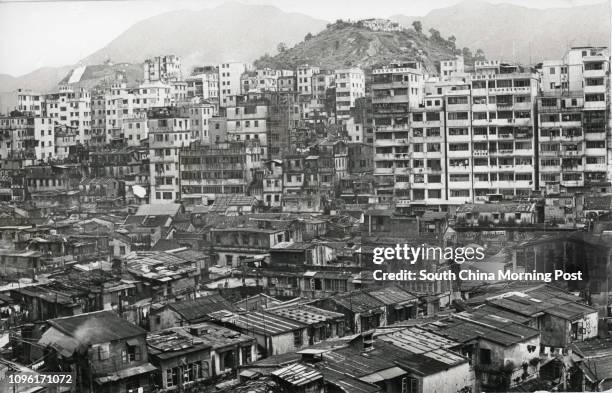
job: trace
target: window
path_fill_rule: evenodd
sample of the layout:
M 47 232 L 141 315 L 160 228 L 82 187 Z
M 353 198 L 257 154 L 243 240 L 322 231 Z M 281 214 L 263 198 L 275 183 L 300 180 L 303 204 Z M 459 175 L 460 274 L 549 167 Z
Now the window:
M 419 384 L 417 379 L 413 377 L 408 376 L 402 378 L 402 382 L 401 393 L 420 393 L 419 390 Z
M 303 340 L 302 331 L 300 330 L 293 332 L 294 340 L 294 348 L 300 348 L 303 344 Z
M 468 120 L 468 112 L 449 112 L 448 115 L 448 120 Z
M 489 349 L 481 348 L 480 351 L 480 364 L 484 365 L 488 365 L 491 364 L 491 350 Z M 495 214 L 494 217 L 495 219 Z

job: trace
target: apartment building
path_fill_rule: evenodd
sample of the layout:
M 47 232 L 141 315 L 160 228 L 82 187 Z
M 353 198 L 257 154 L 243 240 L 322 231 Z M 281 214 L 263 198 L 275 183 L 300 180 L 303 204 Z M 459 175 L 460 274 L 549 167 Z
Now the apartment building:
M 24 116 L 4 117 L 0 117 L 0 163 L 4 160 L 30 160 L 31 163 L 36 160 L 46 160 L 55 157 L 54 142 L 55 144 L 55 133 L 53 119 L 46 117 L 36 117 L 32 115 L 22 115 Z
M 91 106 L 91 126 L 90 145 L 97 147 L 104 146 L 106 143 L 106 99 L 104 89 L 97 89 L 92 91 Z
M 43 116 L 45 96 L 30 90 L 18 89 L 18 101 L 17 110 L 21 112 L 29 112 L 36 116 Z
M 261 148 L 261 154 L 264 159 L 268 158 L 268 150 L 269 146 L 268 135 L 268 120 L 269 102 L 261 97 L 253 96 L 249 97 L 240 95 L 240 99 L 234 107 L 227 108 L 226 112 L 227 120 L 227 135 L 229 140 L 244 141 L 257 140 Z
M 81 88 L 74 88 L 67 86 L 60 86 L 58 92 L 45 95 L 43 107 L 43 116 L 50 117 L 56 122 L 61 125 L 72 127 L 76 129 L 76 138 L 78 142 L 84 145 L 88 144 L 90 139 L 91 121 L 91 94 L 87 89 Z
M 313 79 L 316 75 L 320 73 L 320 68 L 316 67 L 310 66 L 306 64 L 297 67 L 297 90 L 300 95 L 304 95 L 313 96 Z
M 190 117 L 191 137 L 193 141 L 200 141 L 204 144 L 211 144 L 210 133 L 210 122 L 215 112 L 215 106 L 207 101 L 201 100 L 194 100 L 189 103 L 185 104 L 186 105 L 180 108 Z
M 418 108 L 423 98 L 424 84 L 423 75 L 420 69 L 411 64 L 393 64 L 388 67 L 373 70 L 372 81 L 372 110 L 374 134 L 374 174 L 379 186 L 376 192 L 380 202 L 391 201 L 395 199 L 412 199 L 410 186 L 414 181 L 412 154 L 415 148 L 411 145 L 410 130 L 410 107 Z M 337 88 L 341 89 L 340 85 L 342 78 L 337 78 Z M 416 147 L 417 153 L 422 154 L 419 147 Z M 337 108 L 346 107 L 338 103 Z M 424 136 L 417 134 L 420 139 Z M 419 161 L 425 159 L 420 156 Z
M 235 96 L 241 94 L 241 77 L 243 73 L 249 71 L 251 67 L 247 64 L 238 62 L 232 62 L 230 63 L 223 63 L 219 65 L 219 78 L 220 88 L 219 96 L 220 100 L 219 105 L 223 107 L 231 106 L 231 100 L 227 99 L 231 96 Z
M 527 197 L 533 190 L 538 189 L 537 167 L 536 163 L 537 155 L 536 119 L 534 110 L 538 91 L 538 77 L 534 71 L 517 66 L 504 64 L 495 65 L 495 73 L 491 72 L 491 62 L 476 62 L 476 73 L 469 75 L 471 96 L 455 98 L 446 97 L 449 146 L 449 196 L 458 202 L 486 200 L 490 194 L 501 194 L 504 198 Z M 458 177 L 453 175 L 451 157 L 451 141 L 455 141 L 463 131 L 459 132 L 452 128 L 457 125 L 457 120 L 450 122 L 451 118 L 461 120 L 471 140 L 468 146 L 471 156 L 465 155 L 466 150 L 460 149 L 464 154 L 453 153 L 453 158 L 467 159 L 468 173 L 463 174 L 462 179 L 468 182 L 459 185 L 452 181 Z M 466 97 L 471 107 L 471 112 L 464 115 L 457 114 L 451 103 L 465 102 Z M 468 193 L 467 188 L 471 183 L 472 188 Z M 459 192 L 457 187 L 465 187 Z
M 355 105 L 355 99 L 365 96 L 365 73 L 359 68 L 354 67 L 352 68 L 335 70 L 335 84 L 336 88 L 335 92 L 336 100 L 336 122 L 341 123 L 350 117 L 350 111 Z
M 159 56 L 146 60 L 143 65 L 143 73 L 144 81 L 147 82 L 164 81 L 162 82 L 178 81 L 182 79 L 181 65 L 181 61 L 180 57 L 173 55 L 166 55 L 164 56 Z
M 441 80 L 450 80 L 453 76 L 457 76 L 464 73 L 465 68 L 464 59 L 462 55 L 458 55 L 451 59 L 440 60 L 440 74 Z
M 242 94 L 280 91 L 281 87 L 286 91 L 291 91 L 289 82 L 294 76 L 294 72 L 290 70 L 279 70 L 269 68 L 265 68 L 247 72 L 241 75 L 241 90 Z M 284 78 L 282 82 L 287 82 L 283 84 L 283 86 L 280 85 L 280 78 Z
M 249 186 L 254 178 L 254 172 L 262 166 L 262 159 L 259 144 L 256 140 L 249 141 L 234 141 L 217 143 L 209 146 L 205 145 L 198 141 L 180 149 L 180 180 L 183 198 L 190 198 L 208 200 L 214 200 L 216 195 L 227 195 L 231 194 L 246 195 Z
M 189 145 L 192 141 L 189 116 L 181 112 L 178 108 L 170 107 L 166 108 L 157 108 L 149 111 L 148 116 L 150 173 L 151 195 L 150 203 L 171 203 L 181 199 L 179 168 L 180 149 Z
M 606 127 L 609 120 L 608 114 L 609 98 L 609 59 L 607 49 L 598 47 L 578 47 L 569 49 L 563 59 L 543 62 L 541 72 L 542 77 L 541 95 L 538 99 L 539 126 L 539 161 L 540 183 L 548 195 L 566 192 L 608 192 L 610 188 L 608 158 L 610 149 L 606 136 Z
M 190 77 L 186 78 L 187 88 L 187 98 L 199 97 L 203 99 L 218 102 L 219 96 L 219 66 L 202 66 L 200 67 L 195 67 L 192 72 Z

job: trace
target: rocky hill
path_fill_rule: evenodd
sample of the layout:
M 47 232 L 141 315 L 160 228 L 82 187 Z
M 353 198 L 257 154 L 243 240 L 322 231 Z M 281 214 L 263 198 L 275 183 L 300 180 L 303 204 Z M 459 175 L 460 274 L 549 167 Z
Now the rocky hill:
M 482 48 L 489 58 L 501 60 L 535 64 L 542 61 L 561 58 L 568 47 L 574 46 L 593 45 L 607 46 L 610 39 L 610 9 L 608 1 L 597 4 L 585 4 L 579 1 L 567 2 L 572 7 L 539 9 L 509 4 L 492 4 L 484 1 L 470 0 L 447 7 L 433 10 L 423 17 L 396 15 L 390 18 L 410 28 L 415 20 L 421 22 L 423 30 L 427 32 L 432 28 L 436 29 L 445 37 L 455 36 L 458 45 L 478 48 Z
M 420 59 L 429 73 L 436 74 L 436 63 L 441 60 L 451 58 L 457 53 L 463 53 L 463 49 L 456 48 L 454 42 L 445 39 L 438 35 L 433 35 L 420 32 L 408 28 L 401 31 L 375 31 L 365 27 L 359 23 L 337 22 L 329 24 L 325 30 L 313 36 L 306 36 L 304 40 L 291 48 L 282 51 L 274 56 L 266 55 L 258 59 L 254 64 L 258 67 L 266 67 L 292 69 L 301 64 L 308 64 L 327 69 L 334 69 L 351 66 L 357 66 L 368 69 L 395 61 Z M 472 51 L 465 47 L 468 56 L 467 63 L 473 61 Z

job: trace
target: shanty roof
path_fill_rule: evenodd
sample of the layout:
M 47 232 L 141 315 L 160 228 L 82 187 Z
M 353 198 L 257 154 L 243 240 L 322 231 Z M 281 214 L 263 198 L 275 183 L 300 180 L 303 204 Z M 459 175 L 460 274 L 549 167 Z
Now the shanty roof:
M 362 313 L 383 307 L 384 303 L 364 292 L 351 292 L 351 293 L 333 296 L 332 299 L 333 301 L 352 311 L 356 313 Z
M 490 341 L 506 346 L 509 346 L 524 342 L 539 335 L 539 331 L 534 328 L 497 317 L 493 316 L 485 317 L 480 316 L 475 317 L 467 313 L 455 314 L 450 318 L 426 325 L 439 333 L 459 342 L 465 342 L 481 338 Z
M 254 342 L 254 338 L 231 329 L 213 324 L 204 322 L 204 323 L 193 324 L 182 328 L 183 330 L 188 331 L 191 336 L 195 337 L 199 340 L 215 349 L 222 348 L 232 345 L 249 343 Z
M 147 337 L 147 344 L 149 353 L 161 359 L 166 359 L 185 355 L 189 353 L 210 349 L 210 345 L 188 334 L 180 328 L 176 329 L 169 329 L 149 334 Z
M 174 203 L 168 203 L 166 204 L 148 204 L 140 205 L 135 215 L 138 216 L 163 216 L 165 215 L 174 216 L 180 211 L 181 205 Z
M 268 312 L 251 311 L 241 314 L 235 314 L 228 320 L 245 331 L 252 331 L 259 334 L 266 335 L 278 335 L 302 329 L 306 327 L 306 325 Z
M 302 386 L 306 385 L 323 378 L 323 375 L 318 371 L 310 367 L 300 363 L 296 363 L 272 372 L 271 374 L 289 383 L 294 386 Z
M 204 296 L 191 300 L 187 300 L 168 304 L 168 307 L 180 314 L 185 320 L 191 322 L 207 318 L 210 313 L 222 310 L 234 311 L 236 310 L 234 305 L 218 294 L 212 294 L 214 295 Z
M 308 325 L 314 325 L 322 323 L 329 320 L 332 320 L 345 317 L 343 314 L 325 310 L 308 305 L 300 305 L 299 307 L 291 306 L 266 310 L 268 312 L 277 315 Z
M 581 366 L 583 370 L 592 381 L 600 381 L 605 379 L 609 380 L 612 379 L 612 338 L 600 338 L 572 343 L 572 346 L 577 353 L 584 357 Z
M 549 298 L 539 298 L 537 293 L 531 291 L 526 293 L 515 293 L 508 296 L 491 299 L 488 303 L 500 308 L 512 311 L 521 315 L 532 317 L 538 316 L 545 313 L 569 320 L 575 320 L 597 311 L 591 307 L 572 300 L 565 299 L 561 297 Z
M 381 391 L 380 387 L 371 383 L 367 383 L 347 375 L 346 374 L 322 367 L 320 371 L 323 375 L 326 383 L 336 386 L 343 391 L 347 393 L 376 393 Z
M 374 290 L 368 292 L 370 295 L 386 305 L 403 305 L 411 303 L 418 301 L 418 299 L 413 295 L 407 292 L 396 286 L 391 286 L 380 289 Z
M 75 339 L 78 344 L 86 345 L 102 343 L 146 335 L 146 331 L 122 318 L 112 311 L 98 311 L 96 312 L 86 313 L 74 316 L 53 319 L 48 321 L 48 324 L 62 333 Z

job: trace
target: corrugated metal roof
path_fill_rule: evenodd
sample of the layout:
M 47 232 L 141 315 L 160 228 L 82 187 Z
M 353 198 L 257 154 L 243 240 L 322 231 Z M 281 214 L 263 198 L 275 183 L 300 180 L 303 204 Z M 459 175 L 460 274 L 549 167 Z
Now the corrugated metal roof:
M 293 364 L 275 371 L 271 373 L 273 375 L 289 383 L 294 386 L 302 386 L 318 380 L 323 378 L 323 375 L 318 371 L 308 366 L 299 363 L 297 364 Z

